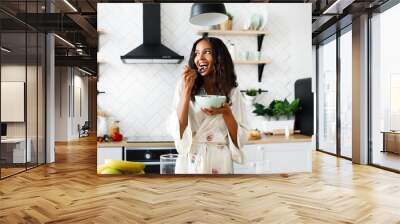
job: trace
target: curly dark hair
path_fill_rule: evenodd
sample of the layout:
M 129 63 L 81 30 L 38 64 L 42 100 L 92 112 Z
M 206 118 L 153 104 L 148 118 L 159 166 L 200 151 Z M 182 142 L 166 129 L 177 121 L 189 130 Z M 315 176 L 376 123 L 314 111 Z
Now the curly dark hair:
M 201 41 L 205 40 L 209 42 L 212 48 L 213 66 L 214 75 L 213 76 L 213 89 L 216 94 L 222 95 L 226 96 L 227 102 L 230 102 L 229 94 L 232 89 L 238 86 L 237 77 L 235 73 L 233 61 L 229 52 L 223 41 L 218 38 L 212 37 L 202 37 L 196 41 L 193 45 L 190 56 L 189 63 L 189 67 L 197 71 L 198 69 L 194 61 L 195 57 L 195 52 L 197 44 Z M 194 95 L 199 94 L 200 90 L 203 86 L 204 82 L 203 76 L 198 73 L 192 90 L 191 96 L 191 100 L 195 101 Z

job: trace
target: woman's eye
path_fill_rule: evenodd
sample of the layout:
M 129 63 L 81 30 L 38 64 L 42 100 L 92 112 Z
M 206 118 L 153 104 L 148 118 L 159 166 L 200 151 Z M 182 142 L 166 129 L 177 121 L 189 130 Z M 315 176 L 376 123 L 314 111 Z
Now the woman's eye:
M 211 51 L 210 50 L 206 50 L 205 53 L 206 54 L 211 54 Z

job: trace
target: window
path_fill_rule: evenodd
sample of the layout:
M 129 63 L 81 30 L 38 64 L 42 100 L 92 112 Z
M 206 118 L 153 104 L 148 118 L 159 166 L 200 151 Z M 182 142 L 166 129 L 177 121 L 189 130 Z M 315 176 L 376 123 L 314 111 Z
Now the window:
M 41 164 L 45 163 L 45 61 L 46 57 L 45 46 L 46 42 L 44 33 L 41 33 L 33 28 L 29 28 L 21 23 L 12 23 L 16 19 L 0 11 L 0 17 L 5 21 L 9 22 L 0 24 L 0 41 L 1 53 L 0 62 L 1 100 L 0 110 L 2 115 L 5 115 L 1 118 L 2 136 L 2 144 L 0 144 L 0 178 L 4 178 L 37 166 Z M 31 13 L 37 13 L 42 12 L 40 6 L 44 4 L 44 1 L 25 2 L 20 1 L 18 5 L 22 13 L 26 12 Z M 0 7 L 13 3 L 1 1 Z
M 399 99 L 400 93 L 400 65 L 399 61 L 400 43 L 400 33 L 398 27 L 400 19 L 400 4 L 399 4 L 379 14 L 375 14 L 371 19 L 372 59 L 371 85 L 370 114 L 372 124 L 370 127 L 372 146 L 370 155 L 372 164 L 396 170 L 400 170 L 400 133 L 391 131 L 400 131 L 400 103 Z
M 318 121 L 318 146 L 320 150 L 336 154 L 336 107 L 336 39 L 319 46 L 318 51 L 318 100 L 319 98 L 318 107 L 319 118 Z
M 340 151 L 340 155 L 345 157 L 352 158 L 352 37 L 351 26 L 350 28 L 351 29 L 340 36 L 340 137 L 340 144 L 341 142 Z

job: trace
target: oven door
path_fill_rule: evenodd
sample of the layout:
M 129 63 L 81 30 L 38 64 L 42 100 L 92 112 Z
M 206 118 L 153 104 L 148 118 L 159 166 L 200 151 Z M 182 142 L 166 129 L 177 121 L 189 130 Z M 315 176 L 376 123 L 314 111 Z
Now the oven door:
M 144 170 L 146 174 L 160 174 L 160 156 L 166 154 L 177 154 L 177 152 L 175 148 L 165 147 L 150 147 L 148 148 L 126 148 L 125 151 L 125 160 L 129 161 L 140 162 L 144 163 L 146 165 Z

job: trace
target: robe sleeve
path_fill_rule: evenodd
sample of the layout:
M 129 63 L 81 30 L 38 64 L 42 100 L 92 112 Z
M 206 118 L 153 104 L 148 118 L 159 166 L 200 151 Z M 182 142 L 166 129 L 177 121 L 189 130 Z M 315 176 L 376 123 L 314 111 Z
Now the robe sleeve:
M 182 82 L 180 81 L 177 86 L 175 90 L 172 107 L 172 112 L 169 119 L 167 123 L 169 132 L 173 138 L 177 152 L 182 155 L 186 155 L 189 153 L 192 143 L 192 128 L 190 116 L 188 116 L 188 123 L 183 133 L 182 138 L 180 136 L 180 127 L 178 113 L 178 105 L 180 101 L 182 89 Z
M 244 154 L 243 153 L 242 148 L 245 142 L 247 141 L 248 125 L 246 110 L 245 105 L 242 99 L 240 91 L 236 88 L 231 91 L 231 103 L 232 101 L 231 110 L 233 115 L 238 125 L 237 136 L 237 143 L 238 147 L 234 144 L 232 139 L 228 131 L 228 140 L 229 138 L 228 146 L 231 152 L 232 160 L 237 163 L 242 164 L 245 162 Z

